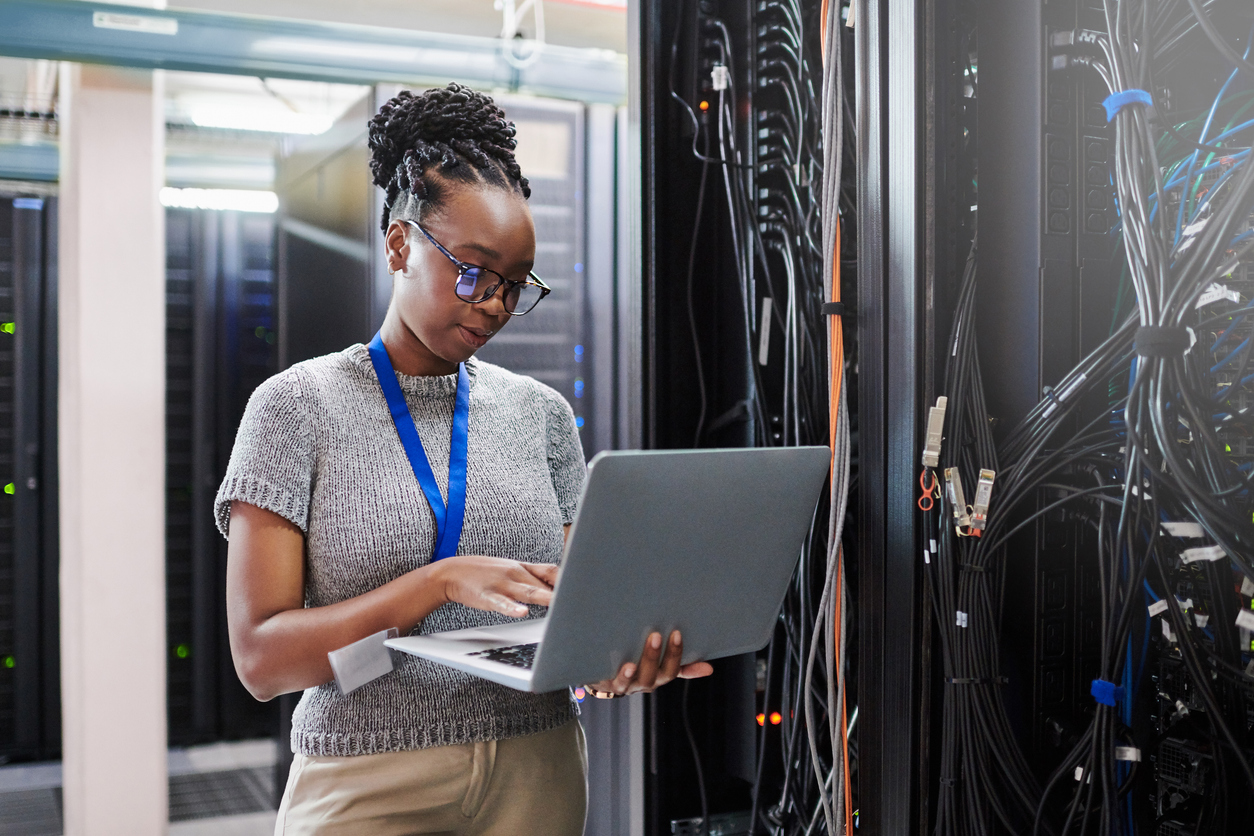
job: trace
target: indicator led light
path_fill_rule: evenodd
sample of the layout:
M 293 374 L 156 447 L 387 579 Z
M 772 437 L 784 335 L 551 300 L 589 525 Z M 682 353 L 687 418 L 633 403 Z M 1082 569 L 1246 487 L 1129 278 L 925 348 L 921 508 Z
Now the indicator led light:
M 770 722 L 774 725 L 779 725 L 782 721 L 782 715 L 778 712 L 772 712 L 770 716 Z

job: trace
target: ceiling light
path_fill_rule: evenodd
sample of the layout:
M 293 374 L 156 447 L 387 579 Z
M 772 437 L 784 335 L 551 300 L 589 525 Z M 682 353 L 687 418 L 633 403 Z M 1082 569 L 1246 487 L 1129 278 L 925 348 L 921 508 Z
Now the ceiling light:
M 193 123 L 200 127 L 254 131 L 289 134 L 322 134 L 332 126 L 333 120 L 328 116 L 300 113 L 286 110 L 216 105 L 201 105 L 191 109 L 189 115 Z
M 179 188 L 165 187 L 160 190 L 160 203 L 167 208 L 177 208 L 234 211 L 264 213 L 275 213 L 278 208 L 278 197 L 273 191 L 219 189 Z

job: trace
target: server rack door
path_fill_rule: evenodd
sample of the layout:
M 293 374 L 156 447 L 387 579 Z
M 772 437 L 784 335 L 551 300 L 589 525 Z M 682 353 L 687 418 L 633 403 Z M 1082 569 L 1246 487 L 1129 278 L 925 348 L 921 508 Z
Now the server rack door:
M 169 741 L 185 744 L 271 735 L 277 723 L 274 706 L 257 703 L 244 689 L 234 671 L 227 637 L 224 592 L 226 544 L 213 522 L 213 499 L 228 462 L 236 430 L 251 391 L 278 368 L 273 259 L 274 220 L 271 216 L 219 211 L 172 209 L 167 211 L 167 604 Z
M 46 450 L 45 441 L 55 438 L 55 399 L 55 353 L 47 353 L 46 323 L 56 315 L 46 284 L 50 251 L 47 219 L 56 215 L 43 198 L 2 196 L 0 200 L 0 484 L 4 485 L 0 500 L 0 760 L 55 757 L 59 748 L 59 661 L 57 639 L 56 541 L 47 534 L 55 529 L 55 480 L 44 480 L 45 472 L 55 472 L 55 447 Z

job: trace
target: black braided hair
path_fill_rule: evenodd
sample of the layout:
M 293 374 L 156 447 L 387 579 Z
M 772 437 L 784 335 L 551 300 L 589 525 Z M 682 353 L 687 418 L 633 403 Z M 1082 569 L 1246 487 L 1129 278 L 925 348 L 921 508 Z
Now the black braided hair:
M 524 198 L 530 198 L 530 188 L 515 159 L 515 128 L 490 97 L 452 81 L 447 87 L 430 89 L 419 95 L 403 91 L 383 105 L 369 123 L 370 164 L 374 183 L 386 190 L 382 227 L 384 231 L 396 217 L 409 217 L 419 221 L 425 212 L 442 204 L 449 181 L 471 184 L 484 184 L 520 191 Z M 429 176 L 433 168 L 439 176 Z

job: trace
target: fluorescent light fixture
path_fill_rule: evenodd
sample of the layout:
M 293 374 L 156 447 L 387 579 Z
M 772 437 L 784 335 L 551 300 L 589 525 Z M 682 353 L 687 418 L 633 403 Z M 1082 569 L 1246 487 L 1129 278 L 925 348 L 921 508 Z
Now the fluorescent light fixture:
M 242 107 L 219 105 L 199 105 L 191 108 L 189 115 L 193 123 L 200 127 L 241 130 L 288 134 L 322 134 L 332 126 L 333 120 L 327 116 L 294 112 L 275 108 Z
M 275 213 L 278 208 L 278 197 L 273 191 L 220 189 L 180 188 L 165 187 L 160 190 L 160 201 L 163 206 L 170 208 L 177 208 L 236 211 L 262 213 Z

